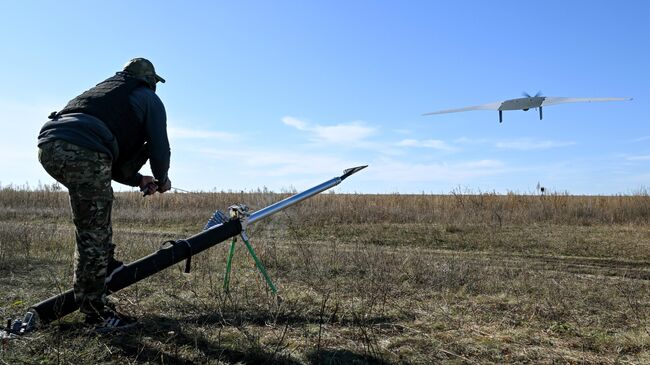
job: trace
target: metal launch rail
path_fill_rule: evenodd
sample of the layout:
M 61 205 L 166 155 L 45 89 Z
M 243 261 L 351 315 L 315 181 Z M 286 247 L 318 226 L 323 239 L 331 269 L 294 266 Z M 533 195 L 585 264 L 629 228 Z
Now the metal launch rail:
M 337 185 L 351 175 L 366 167 L 367 165 L 346 169 L 341 175 L 254 212 L 250 214 L 236 206 L 229 220 L 212 226 L 200 233 L 185 239 L 174 241 L 151 254 L 124 266 L 121 270 L 115 273 L 111 280 L 107 282 L 107 292 L 110 294 L 129 286 L 181 261 L 188 259 L 195 255 L 245 231 L 246 226 L 274 214 Z M 23 319 L 9 320 L 4 330 L 0 330 L 0 338 L 21 335 L 34 329 L 39 325 L 46 324 L 73 312 L 79 307 L 74 298 L 73 289 L 45 300 L 32 306 Z

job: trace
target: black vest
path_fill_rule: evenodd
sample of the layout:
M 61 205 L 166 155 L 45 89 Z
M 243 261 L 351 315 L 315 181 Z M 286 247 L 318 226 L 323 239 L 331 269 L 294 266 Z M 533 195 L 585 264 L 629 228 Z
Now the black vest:
M 146 86 L 145 82 L 119 72 L 116 75 L 107 79 L 68 102 L 64 109 L 56 114 L 83 113 L 91 115 L 101 120 L 110 130 L 118 142 L 119 154 L 114 161 L 114 165 L 120 166 L 126 161 L 132 159 L 142 147 L 145 142 L 145 131 L 143 123 L 137 118 L 130 105 L 129 96 L 134 89 L 140 86 Z

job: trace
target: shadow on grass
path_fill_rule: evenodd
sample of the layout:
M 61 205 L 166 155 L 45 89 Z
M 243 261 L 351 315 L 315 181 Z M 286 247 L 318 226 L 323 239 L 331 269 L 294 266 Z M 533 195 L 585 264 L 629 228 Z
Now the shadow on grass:
M 245 335 L 239 338 L 221 335 L 220 328 L 253 325 L 265 325 L 272 322 L 278 325 L 296 326 L 318 322 L 317 318 L 287 315 L 275 318 L 265 317 L 260 315 L 226 319 L 218 314 L 207 315 L 189 316 L 179 320 L 158 316 L 149 316 L 141 318 L 136 328 L 104 334 L 95 334 L 104 344 L 113 349 L 112 355 L 135 364 L 163 363 L 170 364 L 220 363 L 233 364 L 278 364 L 297 365 L 302 363 L 283 353 L 284 345 L 279 343 L 277 350 L 261 345 L 257 339 L 249 338 Z M 373 364 L 388 365 L 392 363 L 370 355 L 356 353 L 345 349 L 323 349 L 309 351 L 306 356 L 309 364 Z M 74 321 L 57 325 L 59 331 L 64 332 L 66 337 L 74 342 L 89 336 L 81 323 Z M 183 329 L 199 325 L 214 328 L 213 336 L 207 337 L 200 330 L 188 331 Z M 366 319 L 363 323 L 377 323 L 387 321 L 384 317 Z
M 111 345 L 122 350 L 124 355 L 129 358 L 135 363 L 145 363 L 190 364 L 212 362 L 218 361 L 233 364 L 280 364 L 297 365 L 301 363 L 277 352 L 268 351 L 255 342 L 236 344 L 225 341 L 209 339 L 197 332 L 190 334 L 182 329 L 181 322 L 163 317 L 149 317 L 140 321 L 139 328 L 131 332 L 126 332 L 119 336 L 105 335 Z M 178 353 L 183 352 L 185 356 Z M 238 344 L 240 348 L 236 348 Z
M 197 331 L 193 333 L 188 333 L 182 329 L 182 322 L 162 317 L 148 317 L 140 320 L 137 327 L 124 330 L 101 334 L 89 331 L 82 323 L 77 321 L 58 323 L 51 329 L 65 337 L 70 347 L 80 346 L 86 349 L 75 359 L 81 363 L 99 362 L 141 364 L 163 363 L 167 364 L 192 364 L 217 363 L 251 365 L 256 364 L 278 364 L 295 365 L 302 364 L 278 352 L 269 351 L 261 346 L 256 342 L 233 342 L 228 339 L 208 339 Z M 110 358 L 101 358 L 105 352 L 103 348 L 95 349 L 84 347 L 97 345 L 93 338 L 104 344 L 99 347 L 109 348 Z
M 291 326 L 295 325 L 316 324 L 322 321 L 317 312 L 305 315 L 290 313 L 283 313 L 275 316 L 269 313 L 251 312 L 233 310 L 231 311 L 225 311 L 221 314 L 214 313 L 191 316 L 187 316 L 182 319 L 184 321 L 203 324 L 217 324 L 239 326 L 247 324 L 262 326 L 271 324 L 276 325 L 287 325 Z M 344 326 L 385 324 L 396 322 L 399 318 L 388 316 L 379 315 L 373 316 L 355 317 L 351 315 L 342 316 L 334 315 L 329 315 L 322 319 L 323 323 L 332 324 L 336 324 Z
M 315 351 L 312 352 L 307 356 L 311 364 L 324 365 L 364 365 L 368 364 L 385 365 L 393 364 L 372 356 L 358 354 L 347 350 L 343 350 L 325 349 L 327 350 Z

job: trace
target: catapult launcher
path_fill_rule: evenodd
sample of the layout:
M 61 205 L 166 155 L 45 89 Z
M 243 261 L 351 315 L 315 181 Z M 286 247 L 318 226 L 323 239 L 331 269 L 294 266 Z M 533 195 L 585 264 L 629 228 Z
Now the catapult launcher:
M 254 212 L 250 213 L 245 205 L 234 205 L 229 208 L 229 217 L 217 210 L 212 216 L 202 232 L 188 238 L 179 240 L 166 242 L 162 248 L 151 254 L 124 266 L 120 271 L 116 272 L 106 284 L 109 295 L 140 281 L 169 267 L 183 260 L 187 260 L 185 271 L 189 273 L 189 262 L 192 256 L 210 248 L 228 239 L 233 238 L 226 266 L 226 276 L 224 282 L 224 289 L 228 291 L 228 282 L 235 241 L 238 236 L 242 238 L 270 288 L 275 293 L 276 289 L 254 252 L 246 234 L 247 226 L 281 211 L 291 206 L 316 195 L 339 184 L 348 177 L 368 166 L 367 165 L 346 169 L 341 175 Z M 0 331 L 0 338 L 22 335 L 35 329 L 39 326 L 47 324 L 77 310 L 78 306 L 74 298 L 73 289 L 45 300 L 30 307 L 23 319 L 8 320 L 4 329 Z

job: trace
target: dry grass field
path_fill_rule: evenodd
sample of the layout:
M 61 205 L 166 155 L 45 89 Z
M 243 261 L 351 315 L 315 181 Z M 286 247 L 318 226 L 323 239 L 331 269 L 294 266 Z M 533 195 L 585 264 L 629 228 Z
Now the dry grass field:
M 650 364 L 650 196 L 644 191 L 632 195 L 603 197 L 550 194 L 544 196 L 453 193 L 449 195 L 344 195 L 325 193 L 249 228 L 250 240 L 279 289 L 280 299 L 270 292 L 242 244 L 235 255 L 229 294 L 222 289 L 228 243 L 223 243 L 193 258 L 193 273 L 183 275 L 181 263 L 112 296 L 120 310 L 139 318 L 139 327 L 122 333 L 98 334 L 85 329 L 78 312 L 22 338 L 2 342 L 0 364 L 472 364 Z M 66 193 L 47 186 L 38 190 L 0 189 L 0 314 L 3 318 L 21 316 L 31 305 L 71 287 L 74 237 Z M 287 195 L 266 192 L 166 194 L 145 198 L 135 193 L 117 193 L 113 219 L 118 258 L 128 262 L 153 252 L 166 240 L 183 238 L 199 232 L 213 211 L 241 201 L 256 210 Z

